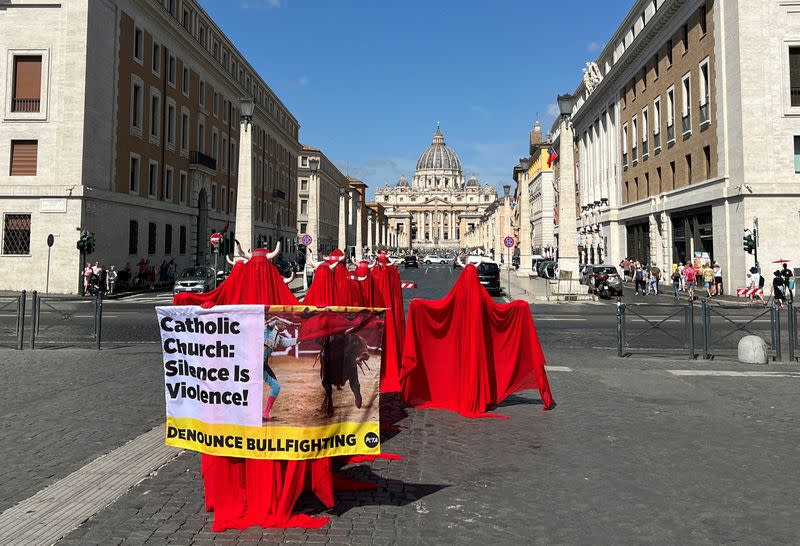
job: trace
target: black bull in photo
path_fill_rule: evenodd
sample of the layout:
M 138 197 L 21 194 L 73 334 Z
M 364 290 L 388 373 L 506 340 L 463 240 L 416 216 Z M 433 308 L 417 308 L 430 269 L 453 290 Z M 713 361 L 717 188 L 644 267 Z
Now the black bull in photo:
M 358 375 L 359 369 L 364 366 L 370 357 L 366 341 L 354 331 L 359 327 L 354 327 L 344 332 L 327 336 L 323 342 L 319 356 L 320 366 L 320 375 L 325 394 L 322 410 L 329 417 L 333 415 L 334 409 L 332 395 L 333 386 L 341 388 L 348 382 L 353 393 L 356 407 L 360 409 L 362 405 L 362 398 Z

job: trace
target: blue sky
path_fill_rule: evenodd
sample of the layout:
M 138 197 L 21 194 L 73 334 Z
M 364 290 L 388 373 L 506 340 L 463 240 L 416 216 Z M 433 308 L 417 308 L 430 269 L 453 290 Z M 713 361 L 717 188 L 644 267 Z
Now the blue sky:
M 574 90 L 582 77 L 581 68 L 596 57 L 632 5 L 632 0 L 564 0 L 555 3 L 530 0 L 378 0 L 201 0 L 201 4 L 300 121 L 300 142 L 321 148 L 342 171 L 361 178 L 370 186 L 369 196 L 386 182 L 393 184 L 401 174 L 411 177 L 418 155 L 428 146 L 439 121 L 447 143 L 461 158 L 465 176 L 475 173 L 481 181 L 500 186 L 511 182 L 511 171 L 518 158 L 527 154 L 527 136 L 538 114 L 546 131 L 553 121 L 556 93 Z

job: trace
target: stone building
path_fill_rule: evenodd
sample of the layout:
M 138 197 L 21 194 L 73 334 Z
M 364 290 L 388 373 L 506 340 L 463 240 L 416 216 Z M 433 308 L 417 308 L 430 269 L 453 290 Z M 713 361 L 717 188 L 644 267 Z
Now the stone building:
M 297 227 L 300 236 L 310 235 L 312 243 L 308 246 L 315 258 L 319 253 L 326 255 L 339 246 L 342 250 L 348 246 L 346 239 L 346 224 L 342 223 L 343 230 L 340 232 L 340 223 L 346 210 L 350 192 L 350 181 L 319 149 L 303 145 L 298 160 L 298 204 Z M 345 238 L 339 238 L 344 234 Z
M 583 243 L 583 262 L 602 261 L 616 265 L 624 256 L 664 265 L 706 254 L 719 263 L 732 284 L 741 286 L 754 259 L 741 248 L 744 231 L 758 225 L 760 261 L 762 265 L 779 258 L 800 260 L 796 236 L 800 226 L 800 91 L 800 17 L 791 4 L 777 0 L 763 0 L 756 9 L 745 0 L 637 0 L 596 60 L 589 64 L 574 94 L 579 98 L 572 115 L 577 150 L 578 224 Z
M 272 246 L 279 240 L 290 254 L 296 247 L 298 121 L 195 0 L 66 0 L 58 3 L 4 2 L 0 22 L 0 47 L 4 52 L 4 85 L 0 86 L 0 104 L 4 112 L 0 129 L 0 211 L 3 223 L 0 259 L 0 290 L 44 289 L 48 235 L 54 234 L 50 287 L 55 292 L 76 293 L 81 256 L 75 246 L 81 229 L 96 233 L 96 251 L 88 259 L 122 267 L 146 258 L 156 266 L 173 258 L 179 267 L 212 262 L 208 235 L 223 230 L 228 241 L 234 237 L 238 157 L 242 152 L 252 159 L 254 233 L 257 241 Z M 240 119 L 239 98 L 254 97 L 252 150 L 238 148 Z
M 510 185 L 504 185 L 504 196 L 492 203 L 484 210 L 477 224 L 467 232 L 464 238 L 465 246 L 469 248 L 482 248 L 486 254 L 499 262 L 503 261 L 510 252 L 504 244 L 504 239 L 509 236 L 514 237 L 512 221 L 512 197 L 510 193 Z
M 497 199 L 497 190 L 490 184 L 481 185 L 475 175 L 465 182 L 460 160 L 455 152 L 446 145 L 441 130 L 437 127 L 431 145 L 420 155 L 411 184 L 403 175 L 392 188 L 388 184 L 376 191 L 376 202 L 385 207 L 390 225 L 398 236 L 398 245 L 402 247 L 458 249 L 462 245 L 462 236 L 479 223 L 484 210 Z

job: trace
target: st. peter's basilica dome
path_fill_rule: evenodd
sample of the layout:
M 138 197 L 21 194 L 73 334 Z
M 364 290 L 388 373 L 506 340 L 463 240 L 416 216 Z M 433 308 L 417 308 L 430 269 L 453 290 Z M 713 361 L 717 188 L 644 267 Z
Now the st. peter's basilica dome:
M 461 164 L 458 157 L 444 142 L 444 138 L 438 126 L 437 127 L 432 143 L 421 155 L 416 166 L 416 171 L 434 170 L 447 172 L 456 175 L 460 175 L 462 170 Z

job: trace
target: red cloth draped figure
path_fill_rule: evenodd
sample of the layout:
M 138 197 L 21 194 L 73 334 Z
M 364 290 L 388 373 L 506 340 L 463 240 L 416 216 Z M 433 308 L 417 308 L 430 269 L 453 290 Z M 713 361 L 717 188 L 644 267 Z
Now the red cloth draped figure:
M 476 267 L 468 264 L 449 293 L 440 300 L 413 300 L 410 305 L 401 370 L 402 394 L 406 404 L 452 410 L 469 417 L 488 416 L 485 410 L 496 406 L 512 393 L 526 389 L 538 388 L 545 410 L 554 405 L 544 367 L 545 358 L 537 335 L 528 303 L 519 300 L 506 304 L 495 303 L 479 282 Z
M 345 257 L 341 250 L 335 249 L 325 260 L 316 266 L 312 283 L 308 290 L 302 304 L 319 307 L 336 306 L 361 306 L 361 296 L 357 284 L 351 278 L 344 262 Z
M 363 260 L 359 262 L 357 269 L 353 272 L 352 277 L 357 283 L 359 288 L 361 301 L 364 307 L 375 308 L 381 308 L 385 307 L 380 289 L 377 282 L 371 275 L 369 261 Z
M 328 524 L 329 517 L 316 517 L 290 513 L 306 483 L 327 508 L 333 506 L 333 483 L 330 458 L 297 461 L 261 460 L 203 455 L 201 467 L 205 485 L 206 509 L 215 513 L 212 531 L 222 531 L 229 528 L 243 529 L 255 525 L 266 527 L 296 527 L 317 528 Z M 273 257 L 277 252 L 268 254 L 264 249 L 255 249 L 248 262 L 240 261 L 235 264 L 228 278 L 214 291 L 199 294 L 181 293 L 175 295 L 174 305 L 200 305 L 204 307 L 227 304 L 299 305 L 298 301 L 289 289 L 278 271 L 267 258 Z
M 400 364 L 403 348 L 405 328 L 405 316 L 399 272 L 396 266 L 392 265 L 385 252 L 381 252 L 375 265 L 372 270 L 373 281 L 377 286 L 383 301 L 383 306 L 389 309 L 386 315 L 384 352 L 382 356 L 381 383 L 381 392 L 400 392 Z

